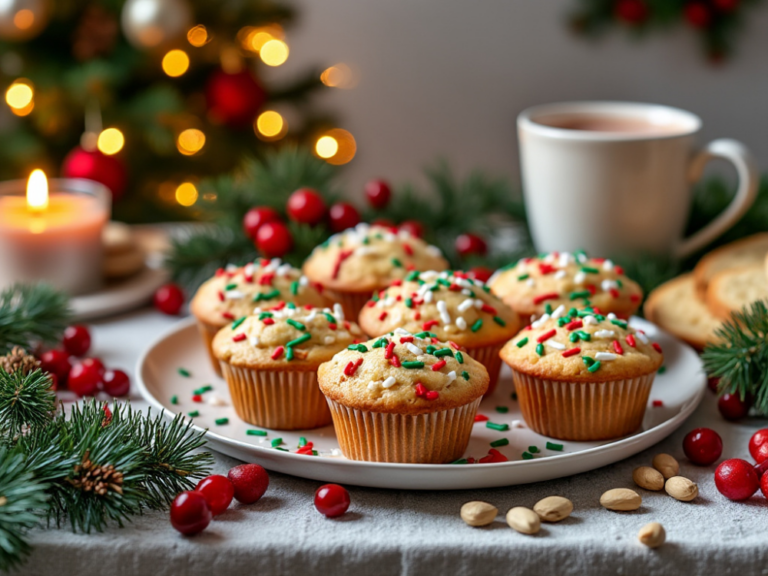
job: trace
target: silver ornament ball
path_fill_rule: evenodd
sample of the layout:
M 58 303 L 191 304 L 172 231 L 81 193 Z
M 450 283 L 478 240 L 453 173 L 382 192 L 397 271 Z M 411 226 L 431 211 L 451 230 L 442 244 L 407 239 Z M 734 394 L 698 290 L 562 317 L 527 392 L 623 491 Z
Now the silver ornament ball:
M 123 7 L 121 18 L 122 31 L 133 46 L 140 49 L 160 48 L 176 40 L 186 34 L 192 23 L 192 15 L 190 7 L 185 0 L 127 0 Z
M 41 32 L 47 23 L 50 16 L 50 8 L 48 0 L 0 0 L 0 38 L 7 41 L 20 41 L 29 40 Z

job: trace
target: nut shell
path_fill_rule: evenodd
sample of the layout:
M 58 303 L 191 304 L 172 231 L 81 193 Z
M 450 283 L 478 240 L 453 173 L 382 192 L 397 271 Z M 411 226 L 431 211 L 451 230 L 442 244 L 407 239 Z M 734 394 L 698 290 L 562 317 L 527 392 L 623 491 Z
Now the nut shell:
M 489 503 L 481 501 L 472 501 L 464 504 L 461 509 L 460 514 L 463 521 L 470 526 L 477 527 L 487 526 L 493 522 L 498 514 L 498 509 Z
M 647 524 L 641 528 L 638 534 L 638 538 L 641 543 L 650 548 L 656 548 L 664 544 L 666 537 L 666 533 L 664 528 L 659 522 L 653 522 L 648 524 Z
M 673 457 L 671 455 L 662 453 L 655 456 L 652 463 L 653 467 L 661 473 L 665 479 L 668 479 L 679 474 L 679 462 Z
M 508 525 L 519 533 L 532 535 L 538 533 L 541 526 L 541 522 L 539 516 L 533 510 L 523 507 L 514 507 L 507 512 L 506 517 Z
M 691 480 L 681 476 L 675 476 L 668 479 L 665 486 L 665 489 L 668 494 L 679 501 L 688 502 L 694 500 L 698 495 L 698 485 Z
M 632 511 L 638 509 L 642 504 L 642 499 L 640 495 L 633 490 L 624 488 L 617 488 L 605 492 L 600 499 L 600 504 L 607 509 L 617 511 Z
M 653 468 L 646 466 L 636 468 L 633 472 L 633 480 L 638 486 L 647 490 L 655 491 L 659 491 L 663 489 L 665 484 L 665 480 L 661 472 Z
M 568 517 L 573 512 L 573 504 L 569 499 L 559 496 L 551 496 L 541 500 L 534 505 L 533 509 L 543 522 L 558 522 Z

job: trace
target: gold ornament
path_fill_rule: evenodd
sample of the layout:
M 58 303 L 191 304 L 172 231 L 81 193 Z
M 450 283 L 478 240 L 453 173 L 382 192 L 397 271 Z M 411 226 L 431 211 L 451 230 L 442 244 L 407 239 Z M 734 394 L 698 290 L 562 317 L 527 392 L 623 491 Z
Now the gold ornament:
M 191 9 L 185 0 L 127 0 L 123 7 L 121 18 L 122 31 L 133 46 L 140 49 L 147 49 L 163 47 L 174 41 L 184 37 L 192 23 Z
M 9 41 L 20 41 L 29 40 L 41 32 L 47 23 L 50 15 L 50 8 L 48 0 L 2 0 L 0 4 L 0 38 Z

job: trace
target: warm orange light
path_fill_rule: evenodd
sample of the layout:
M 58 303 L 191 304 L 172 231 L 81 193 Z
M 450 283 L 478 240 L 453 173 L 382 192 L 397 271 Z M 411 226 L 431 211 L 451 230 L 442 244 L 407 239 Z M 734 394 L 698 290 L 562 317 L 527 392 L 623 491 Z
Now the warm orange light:
M 26 196 L 27 205 L 30 211 L 41 212 L 47 209 L 48 205 L 48 186 L 47 179 L 44 172 L 39 169 L 35 169 L 30 175 L 27 185 Z
M 20 79 L 11 84 L 7 90 L 5 96 L 6 101 L 13 113 L 19 116 L 25 116 L 29 114 L 34 107 L 34 91 L 31 85 L 24 80 Z
M 257 136 L 265 138 L 262 139 L 273 140 L 281 138 L 287 131 L 287 125 L 282 116 L 277 112 L 273 110 L 268 110 L 261 113 L 255 121 L 254 126 Z
M 125 141 L 123 133 L 118 128 L 107 128 L 100 133 L 97 139 L 97 148 L 104 154 L 109 155 L 113 155 L 119 152 L 123 148 Z
M 331 164 L 338 165 L 346 164 L 353 159 L 356 153 L 356 141 L 350 132 L 337 128 L 328 131 L 317 139 L 315 146 L 315 151 L 317 155 Z
M 14 15 L 13 20 L 14 25 L 17 29 L 22 30 L 26 30 L 32 27 L 35 20 L 35 16 L 31 9 L 21 9 Z
M 204 25 L 197 25 L 190 29 L 187 34 L 187 38 L 190 44 L 195 47 L 201 47 L 205 45 L 209 40 L 208 32 Z
M 326 135 L 319 138 L 315 147 L 316 152 L 321 158 L 326 159 L 333 157 L 338 151 L 338 143 L 336 139 L 328 135 Z
M 354 73 L 350 67 L 342 62 L 326 69 L 321 75 L 320 78 L 324 85 L 331 87 L 345 89 L 353 88 L 358 83 Z
M 284 40 L 284 30 L 279 24 L 270 24 L 265 26 L 255 27 L 246 27 L 240 30 L 238 34 L 238 38 L 243 48 L 250 51 L 258 53 L 267 42 L 273 39 Z
M 282 65 L 287 59 L 289 55 L 289 50 L 288 46 L 284 41 L 277 39 L 271 39 L 262 45 L 259 54 L 262 61 L 269 66 L 276 67 Z
M 177 148 L 181 154 L 187 155 L 191 155 L 195 154 L 201 150 L 205 144 L 206 140 L 205 134 L 201 130 L 193 128 L 184 130 L 180 133 L 177 139 Z
M 183 50 L 175 49 L 170 51 L 163 57 L 162 64 L 162 69 L 169 77 L 178 77 L 184 74 L 188 70 L 190 62 L 188 55 Z
M 189 207 L 195 204 L 198 198 L 199 193 L 195 185 L 190 182 L 184 182 L 177 187 L 175 193 L 176 200 L 181 206 Z

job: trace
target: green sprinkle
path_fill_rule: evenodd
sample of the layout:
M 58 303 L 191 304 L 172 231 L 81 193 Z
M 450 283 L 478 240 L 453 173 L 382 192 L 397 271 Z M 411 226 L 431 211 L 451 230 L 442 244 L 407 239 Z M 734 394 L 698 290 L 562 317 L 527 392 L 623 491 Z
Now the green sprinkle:
M 601 364 L 600 361 L 594 361 L 594 363 L 586 369 L 591 373 L 593 373 L 600 369 Z
M 599 270 L 597 268 L 591 267 L 583 266 L 579 269 L 583 272 L 589 274 L 598 274 Z
M 289 361 L 293 360 L 294 358 L 294 352 L 292 347 L 288 347 L 286 351 L 286 360 Z
M 299 345 L 311 339 L 311 333 L 306 333 L 293 340 L 290 341 L 285 345 L 289 348 Z
M 301 323 L 290 318 L 286 320 L 286 323 L 300 331 L 304 331 L 306 330 L 306 326 L 302 323 Z
M 591 296 L 591 292 L 588 290 L 582 290 L 584 291 L 580 291 L 572 292 L 569 297 L 570 300 L 574 300 L 582 298 L 588 298 Z
M 470 378 L 470 376 L 468 372 L 466 371 L 462 371 L 461 375 L 467 382 Z
M 553 311 L 552 306 L 548 301 L 546 304 L 545 302 L 545 313 L 548 314 L 552 314 Z
M 509 408 L 505 406 L 497 406 L 495 409 L 497 412 L 506 414 L 507 413 L 509 412 Z
M 534 456 L 528 452 L 523 452 L 522 455 L 522 459 L 525 460 L 529 460 L 534 458 Z
M 412 309 L 413 307 L 413 299 L 410 297 L 409 297 L 405 299 L 405 304 L 407 307 Z
M 443 349 L 436 350 L 433 354 L 437 357 L 451 356 L 452 357 L 454 356 L 453 351 L 449 348 L 441 348 Z
M 623 288 L 623 282 L 619 279 L 618 279 L 614 282 L 616 282 L 618 288 Z
M 173 405 L 177 405 L 178 403 L 178 397 L 177 395 L 173 395 L 170 400 L 170 403 Z
M 573 317 L 578 316 L 578 312 L 579 312 L 576 307 L 572 308 L 568 311 L 568 316 Z
M 425 350 L 427 354 L 434 354 L 437 350 L 437 348 L 433 345 L 428 345 Z
M 375 302 L 378 302 L 380 299 L 377 293 L 374 293 L 371 299 Z
M 476 332 L 481 328 L 483 324 L 483 319 L 479 319 L 474 322 L 474 323 L 471 328 L 471 332 Z
M 337 322 L 334 316 L 333 316 L 329 313 L 324 313 L 325 318 L 326 318 L 329 323 L 336 324 Z
M 319 454 L 318 451 L 313 449 L 312 452 L 311 452 L 313 456 L 317 456 Z
M 201 395 L 205 393 L 213 390 L 213 386 L 211 385 L 205 385 L 201 387 L 194 390 L 193 389 L 193 394 L 196 395 Z
M 387 343 L 387 339 L 382 338 L 382 339 L 377 340 L 372 346 L 373 349 L 379 348 L 386 347 Z
M 439 278 L 435 281 L 439 284 L 445 287 L 450 287 L 451 283 L 447 280 L 443 278 Z
M 427 337 L 436 338 L 436 334 L 432 332 L 427 331 L 423 331 L 413 335 L 417 338 L 423 339 Z
M 298 445 L 300 447 L 306 446 L 307 442 L 306 438 L 302 436 L 302 437 L 299 438 Z
M 296 307 L 295 303 L 291 302 L 289 302 L 286 304 L 286 308 L 291 310 L 295 310 L 296 308 Z
M 369 236 L 368 238 L 367 236 L 363 238 L 362 243 L 364 245 L 368 245 L 370 242 Z
M 526 273 L 518 276 L 517 279 L 519 281 L 523 281 L 529 278 L 530 274 Z
M 364 353 L 368 352 L 368 350 L 366 346 L 362 344 L 353 344 L 348 346 L 348 350 L 358 351 L 359 352 Z
M 414 281 L 419 279 L 420 273 L 419 271 L 415 270 L 413 271 L 412 271 L 406 276 L 405 280 L 408 281 Z
M 533 454 L 539 453 L 539 450 L 537 446 L 533 445 L 528 447 L 528 453 L 529 451 L 532 455 Z
M 267 318 L 272 318 L 273 316 L 274 315 L 270 312 L 261 312 L 258 317 L 259 320 L 263 320 Z
M 231 326 L 231 329 L 234 330 L 240 326 L 246 319 L 246 315 L 234 321 Z
M 187 369 L 183 368 L 178 368 L 177 370 L 178 374 L 184 377 L 191 377 L 191 374 Z
M 439 290 L 440 285 L 436 283 L 429 287 L 429 291 L 434 292 L 438 290 Z
M 189 411 L 188 416 L 191 418 L 199 417 L 200 414 L 199 411 L 195 410 L 190 412 Z
M 225 425 L 229 423 L 229 419 L 226 417 L 221 417 L 223 418 L 219 418 L 215 419 L 215 424 L 218 425 Z
M 466 459 L 462 458 L 449 463 L 452 464 L 459 465 L 468 463 L 468 460 Z
M 586 356 L 582 356 L 582 360 L 585 365 L 585 366 L 589 367 L 593 365 L 595 361 L 593 358 Z
M 299 286 L 299 282 L 297 281 L 293 281 L 290 286 L 290 291 L 292 295 L 297 295 L 298 293 Z
M 577 343 L 580 339 L 580 336 L 578 332 L 572 332 L 569 336 L 569 341 L 573 343 Z
M 506 438 L 503 438 L 490 442 L 490 446 L 495 448 L 498 447 L 509 445 L 509 440 Z
M 230 283 L 225 286 L 225 291 L 235 290 L 234 289 L 239 285 L 236 283 Z
M 250 429 L 246 430 L 246 435 L 253 436 L 267 436 L 268 433 L 266 431 L 254 429 Z
M 665 373 L 667 369 L 666 366 L 662 365 L 658 370 L 657 373 L 659 374 L 663 374 Z
M 579 330 L 576 332 L 578 333 L 581 340 L 586 341 L 586 342 L 591 341 L 591 335 L 585 331 Z
M 424 367 L 424 362 L 420 361 L 406 361 L 402 362 L 402 367 L 408 369 L 420 369 Z
M 457 351 L 455 354 L 455 357 L 459 364 L 463 364 L 464 362 L 463 354 L 462 353 Z
M 545 352 L 545 351 L 544 347 L 542 343 L 538 343 L 535 349 L 536 354 L 540 356 L 543 356 Z
M 546 449 L 554 451 L 563 451 L 564 446 L 561 444 L 554 443 L 547 441 L 546 444 Z
M 570 318 L 566 317 L 561 317 L 559 318 L 558 319 L 558 327 L 564 327 L 570 320 Z
M 524 337 L 516 343 L 516 345 L 518 348 L 522 348 L 524 346 L 528 343 L 529 339 L 528 337 Z
M 403 267 L 403 266 L 402 262 L 398 259 L 396 258 L 392 258 L 391 261 L 392 265 L 399 268 Z
M 271 446 L 274 448 L 276 448 L 280 446 L 283 442 L 282 438 L 276 438 L 271 441 Z
M 506 322 L 500 317 L 498 316 L 494 316 L 493 318 L 494 322 L 503 327 L 507 326 L 506 325 Z
M 627 322 L 620 320 L 614 319 L 610 321 L 610 322 L 615 325 L 621 327 L 622 329 L 626 329 L 627 327 Z
M 486 421 L 486 428 L 492 429 L 498 431 L 508 431 L 509 429 L 509 425 L 507 424 L 499 424 L 488 421 Z

